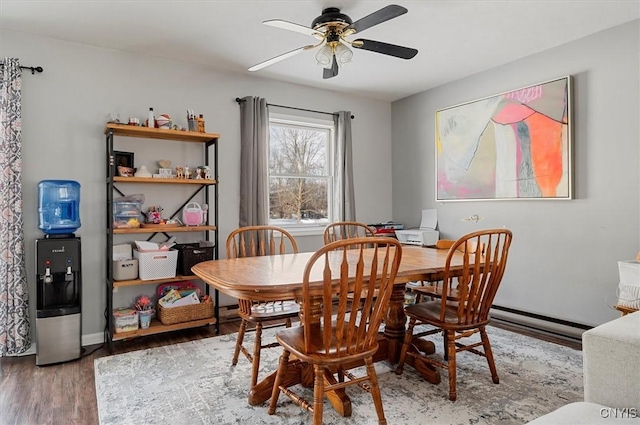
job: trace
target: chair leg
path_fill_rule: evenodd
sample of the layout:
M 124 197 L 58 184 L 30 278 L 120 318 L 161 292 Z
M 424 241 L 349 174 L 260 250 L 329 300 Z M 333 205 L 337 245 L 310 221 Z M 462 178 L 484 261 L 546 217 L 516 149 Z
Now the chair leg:
M 416 304 L 420 303 L 422 299 L 422 295 L 420 292 L 416 292 L 416 297 L 414 303 Z M 421 281 L 419 282 L 421 286 L 425 286 L 425 282 L 423 281 Z
M 456 386 L 456 375 L 457 371 L 456 358 L 455 333 L 454 331 L 447 331 L 445 337 L 446 335 L 447 347 L 447 360 L 449 380 L 449 398 L 451 401 L 455 401 L 457 397 Z
M 376 411 L 378 418 L 379 425 L 386 425 L 387 423 L 384 413 L 380 390 L 377 375 L 374 368 L 372 356 L 365 359 L 367 374 L 369 378 L 371 390 L 371 393 Z
M 240 353 L 247 325 L 247 321 L 243 319 L 242 319 L 240 327 L 238 332 L 233 359 L 232 361 L 232 365 L 236 365 L 238 360 L 239 354 Z
M 280 385 L 282 384 L 284 376 L 286 372 L 288 365 L 290 353 L 285 349 L 279 360 L 279 366 L 276 375 L 273 387 L 272 394 L 268 411 L 268 414 L 271 415 L 275 414 L 276 407 L 278 400 L 280 392 Z
M 251 389 L 257 384 L 258 373 L 259 369 L 262 341 L 261 336 L 263 327 L 261 322 L 257 322 L 255 330 L 255 336 L 252 366 Z
M 492 378 L 493 383 L 497 384 L 499 383 L 499 379 L 496 368 L 488 336 L 484 327 L 480 328 L 481 337 L 486 358 L 491 372 Z
M 405 336 L 401 350 L 398 362 L 395 373 L 399 375 L 403 373 L 403 368 L 406 358 L 410 343 L 413 337 L 413 330 L 416 323 L 416 319 L 411 318 L 409 322 L 409 326 L 405 333 Z
M 448 361 L 448 336 L 447 332 L 443 331 L 442 333 L 443 337 L 444 347 L 444 357 L 445 361 Z
M 324 392 L 324 368 L 318 365 L 314 365 L 315 376 L 314 383 L 313 408 L 313 425 L 322 425 L 323 410 Z

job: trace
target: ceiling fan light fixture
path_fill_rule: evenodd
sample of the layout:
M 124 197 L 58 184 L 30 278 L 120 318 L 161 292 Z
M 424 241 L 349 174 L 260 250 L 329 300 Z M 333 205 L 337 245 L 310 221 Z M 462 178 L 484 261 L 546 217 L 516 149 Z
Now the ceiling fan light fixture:
M 318 65 L 328 69 L 331 68 L 333 59 L 333 49 L 327 44 L 326 44 L 320 48 L 316 54 L 315 57 L 317 61 Z
M 339 42 L 335 49 L 335 54 L 337 62 L 339 66 L 345 65 L 351 61 L 353 57 L 353 51 L 344 44 Z
M 286 53 L 279 55 L 250 67 L 248 71 L 256 71 L 307 50 L 317 49 L 315 56 L 317 63 L 324 68 L 322 76 L 326 79 L 336 77 L 339 72 L 339 68 L 350 63 L 353 57 L 353 49 L 363 50 L 386 55 L 403 59 L 411 59 L 419 52 L 415 49 L 379 41 L 362 39 L 350 40 L 348 37 L 409 12 L 406 8 L 395 4 L 391 4 L 353 22 L 350 17 L 340 12 L 340 8 L 332 7 L 322 9 L 322 14 L 315 19 L 309 27 L 278 19 L 262 21 L 267 25 L 292 31 L 315 37 L 320 40 L 316 44 L 304 46 Z

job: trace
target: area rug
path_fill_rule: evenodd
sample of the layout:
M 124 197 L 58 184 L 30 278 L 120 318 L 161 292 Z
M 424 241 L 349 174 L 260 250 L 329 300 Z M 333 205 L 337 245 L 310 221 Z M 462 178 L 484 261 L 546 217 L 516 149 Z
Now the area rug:
M 94 368 L 100 425 L 157 424 L 187 425 L 202 424 L 311 424 L 311 415 L 294 404 L 284 395 L 280 396 L 275 416 L 267 415 L 268 402 L 252 407 L 247 402 L 250 373 L 250 363 L 241 357 L 237 366 L 230 366 L 236 334 L 222 336 L 95 359 Z M 401 376 L 394 374 L 394 365 L 382 361 L 376 364 L 387 423 L 400 425 L 435 424 L 449 425 L 462 424 L 523 424 L 568 403 L 583 400 L 582 356 L 580 351 L 491 327 L 488 331 L 500 380 L 499 384 L 493 384 L 485 358 L 469 353 L 460 353 L 457 357 L 458 369 L 457 402 L 449 402 L 447 372 L 442 370 L 442 382 L 436 386 L 425 381 L 408 365 Z M 377 424 L 377 418 L 370 394 L 355 386 L 345 389 L 352 400 L 352 417 L 341 418 L 326 400 L 324 408 L 324 424 Z M 281 349 L 262 350 L 261 377 L 275 370 Z M 442 354 L 442 341 L 434 335 L 438 356 Z M 313 390 L 295 387 L 311 400 Z M 264 338 L 272 338 L 275 328 L 264 331 Z M 251 345 L 249 333 L 245 341 Z

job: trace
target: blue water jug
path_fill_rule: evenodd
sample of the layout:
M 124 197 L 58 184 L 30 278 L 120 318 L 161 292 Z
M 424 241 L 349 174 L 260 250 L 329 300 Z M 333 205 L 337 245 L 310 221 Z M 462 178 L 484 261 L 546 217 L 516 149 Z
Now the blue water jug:
M 81 226 L 79 210 L 80 196 L 80 185 L 77 181 L 65 180 L 43 180 L 38 184 L 39 204 L 38 202 L 39 224 L 39 228 L 47 234 L 67 234 L 75 232 Z

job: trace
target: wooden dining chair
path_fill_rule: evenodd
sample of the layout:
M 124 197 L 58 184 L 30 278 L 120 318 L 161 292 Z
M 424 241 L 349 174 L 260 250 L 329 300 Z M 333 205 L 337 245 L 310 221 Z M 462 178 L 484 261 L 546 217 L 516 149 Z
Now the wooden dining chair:
M 279 343 L 275 342 L 262 344 L 262 331 L 264 322 L 277 321 L 283 322 L 287 327 L 291 327 L 291 319 L 297 317 L 299 312 L 299 305 L 293 300 L 286 300 L 263 302 L 247 299 L 239 299 L 239 315 L 242 321 L 238 332 L 232 364 L 236 366 L 240 352 L 252 363 L 251 388 L 255 386 L 257 382 L 260 362 L 261 349 L 277 347 Z M 226 243 L 227 258 L 236 258 L 294 253 L 298 252 L 297 244 L 293 236 L 284 229 L 274 226 L 263 225 L 242 227 L 235 230 L 228 236 Z M 255 336 L 252 354 L 242 345 L 247 327 L 251 322 L 255 327 Z
M 342 391 L 345 386 L 356 384 L 363 386 L 367 380 L 380 424 L 386 424 L 378 380 L 373 364 L 373 356 L 378 349 L 378 329 L 387 310 L 402 253 L 402 247 L 395 238 L 366 238 L 342 239 L 323 246 L 309 259 L 303 275 L 302 298 L 302 311 L 309 314 L 302 314 L 302 326 L 279 330 L 275 335 L 283 350 L 275 380 L 268 413 L 273 415 L 281 392 L 303 408 L 313 413 L 313 425 L 322 424 L 324 398 L 329 392 Z M 314 389 L 313 402 L 309 402 L 286 386 L 286 374 L 291 354 L 297 359 L 313 366 L 314 378 Z M 361 304 L 359 309 L 349 309 L 347 295 L 352 292 L 356 293 Z M 366 375 L 355 376 L 349 369 L 362 365 L 363 360 L 366 367 Z M 322 276 L 320 280 L 311 278 L 312 270 Z M 373 296 L 373 288 L 378 288 L 378 297 Z M 338 301 L 337 306 L 332 303 L 336 297 Z
M 340 221 L 329 224 L 324 230 L 323 235 L 324 244 L 328 244 L 339 240 L 359 238 L 362 237 L 375 237 L 376 231 L 372 228 L 364 223 L 352 221 Z M 351 294 L 349 299 L 353 299 L 353 294 Z
M 441 298 L 442 294 L 442 286 L 443 280 L 439 280 L 426 281 L 422 281 L 420 286 L 412 286 L 412 290 L 416 295 L 416 302 L 420 302 L 425 297 L 429 297 L 430 299 Z M 470 240 L 463 244 L 456 246 L 455 251 L 474 253 L 478 247 L 476 241 Z M 449 282 L 448 297 L 451 301 L 455 301 L 458 297 L 458 293 L 457 289 L 458 283 L 458 279 L 453 279 Z M 436 242 L 436 249 L 449 250 L 457 242 L 454 240 L 443 239 Z M 481 251 L 484 247 L 480 247 Z
M 405 308 L 405 313 L 410 319 L 404 340 L 396 372 L 401 375 L 407 355 L 412 357 L 416 360 L 447 369 L 449 377 L 449 399 L 454 402 L 457 398 L 456 387 L 456 352 L 467 351 L 483 356 L 487 359 L 493 382 L 498 384 L 499 380 L 488 336 L 485 328 L 489 321 L 489 311 L 504 274 L 512 238 L 511 231 L 504 229 L 491 229 L 470 233 L 457 240 L 450 249 L 446 259 L 444 273 L 444 282 L 440 299 L 419 303 Z M 446 343 L 445 360 L 441 361 L 419 353 L 414 339 L 443 331 Z M 449 267 L 458 247 L 471 242 L 475 243 L 478 247 L 483 246 L 485 250 L 477 249 L 473 252 L 463 249 L 463 268 L 460 274 L 459 285 L 457 289 L 457 300 L 453 303 L 448 299 L 450 284 L 454 277 Z M 414 327 L 420 324 L 427 324 L 436 328 L 423 332 L 414 334 Z M 460 341 L 477 333 L 481 334 L 479 342 L 463 344 Z
M 342 221 L 329 224 L 325 229 L 323 233 L 324 244 L 326 244 L 340 240 L 364 237 L 374 237 L 376 233 L 374 229 L 364 223 L 352 221 Z

